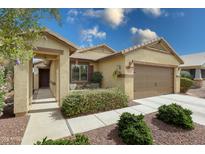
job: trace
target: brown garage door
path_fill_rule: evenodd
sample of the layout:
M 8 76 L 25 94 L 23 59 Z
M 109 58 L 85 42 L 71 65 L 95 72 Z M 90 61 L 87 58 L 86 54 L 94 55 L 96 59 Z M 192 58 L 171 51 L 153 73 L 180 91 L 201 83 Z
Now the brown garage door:
M 147 97 L 160 95 L 165 94 L 173 93 L 174 86 L 173 79 L 173 68 L 163 67 L 159 67 L 143 65 L 135 65 L 134 76 L 134 94 L 135 98 L 142 98 Z

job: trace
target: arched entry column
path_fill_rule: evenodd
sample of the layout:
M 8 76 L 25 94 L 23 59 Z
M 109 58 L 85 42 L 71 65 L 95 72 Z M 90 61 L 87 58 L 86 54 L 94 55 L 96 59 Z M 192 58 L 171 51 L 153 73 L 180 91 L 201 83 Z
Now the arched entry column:
M 14 112 L 16 116 L 20 116 L 25 114 L 27 113 L 29 109 L 29 105 L 31 104 L 32 96 L 32 62 L 31 60 L 22 64 L 14 66 Z

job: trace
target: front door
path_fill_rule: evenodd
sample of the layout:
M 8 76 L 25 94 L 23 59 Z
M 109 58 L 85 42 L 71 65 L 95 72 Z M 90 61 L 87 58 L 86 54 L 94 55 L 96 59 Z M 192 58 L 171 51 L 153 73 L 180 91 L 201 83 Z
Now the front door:
M 50 70 L 48 69 L 39 69 L 39 87 L 41 88 L 45 87 L 49 87 L 49 76 L 50 72 L 49 74 Z

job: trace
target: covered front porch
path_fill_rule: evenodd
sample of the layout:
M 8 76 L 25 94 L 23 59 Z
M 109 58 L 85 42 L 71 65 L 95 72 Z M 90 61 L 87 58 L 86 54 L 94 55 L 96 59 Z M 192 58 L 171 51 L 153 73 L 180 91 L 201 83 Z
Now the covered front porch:
M 26 114 L 31 110 L 32 102 L 34 98 L 34 92 L 40 88 L 49 88 L 52 94 L 58 103 L 58 106 L 61 106 L 61 101 L 69 92 L 69 65 L 70 67 L 69 56 L 78 48 L 75 45 L 56 34 L 50 31 L 45 31 L 45 37 L 34 43 L 35 48 L 33 49 L 34 54 L 33 58 L 41 59 L 48 62 L 46 68 L 34 68 L 33 61 L 32 59 L 23 63 L 14 66 L 14 93 L 15 91 L 14 100 L 14 112 L 16 116 L 20 116 Z M 44 70 L 47 69 L 47 71 Z

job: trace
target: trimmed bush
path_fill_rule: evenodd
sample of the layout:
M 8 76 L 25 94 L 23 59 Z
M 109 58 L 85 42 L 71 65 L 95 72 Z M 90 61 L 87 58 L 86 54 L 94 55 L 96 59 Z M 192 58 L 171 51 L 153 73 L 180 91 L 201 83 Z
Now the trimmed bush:
M 101 72 L 94 72 L 91 79 L 91 82 L 96 83 L 100 83 L 101 84 L 103 77 Z
M 185 71 L 181 71 L 181 75 L 180 73 L 181 77 L 191 79 L 192 81 L 193 78 L 191 74 L 189 73 L 191 72 Z
M 121 137 L 124 143 L 131 145 L 148 145 L 153 144 L 153 138 L 151 132 L 149 128 L 146 124 L 143 119 L 145 117 L 142 115 L 136 115 L 125 112 L 125 113 L 122 114 L 118 123 L 118 131 L 119 137 Z
M 172 103 L 174 104 L 167 105 L 163 105 L 159 107 L 157 117 L 160 121 L 161 120 L 166 123 L 175 125 L 176 126 L 186 129 L 192 129 L 194 128 L 194 124 L 191 116 L 192 112 L 191 110 L 185 109 L 179 105 Z
M 188 88 L 189 90 L 192 85 L 193 85 L 193 81 L 187 78 L 180 78 L 180 92 L 183 92 L 184 93 L 188 91 Z
M 72 92 L 67 96 L 63 99 L 63 102 L 61 110 L 63 114 L 67 117 L 68 117 L 85 114 L 93 113 L 97 113 L 97 112 L 110 110 L 118 108 L 126 107 L 128 103 L 128 98 L 121 90 L 117 89 L 96 89 L 94 90 L 77 90 Z
M 90 144 L 89 141 L 88 137 L 79 134 L 74 137 L 76 138 L 72 140 L 64 139 L 53 140 L 51 139 L 47 139 L 47 137 L 45 137 L 42 141 L 38 141 L 35 143 L 33 144 L 36 145 L 88 145 Z

